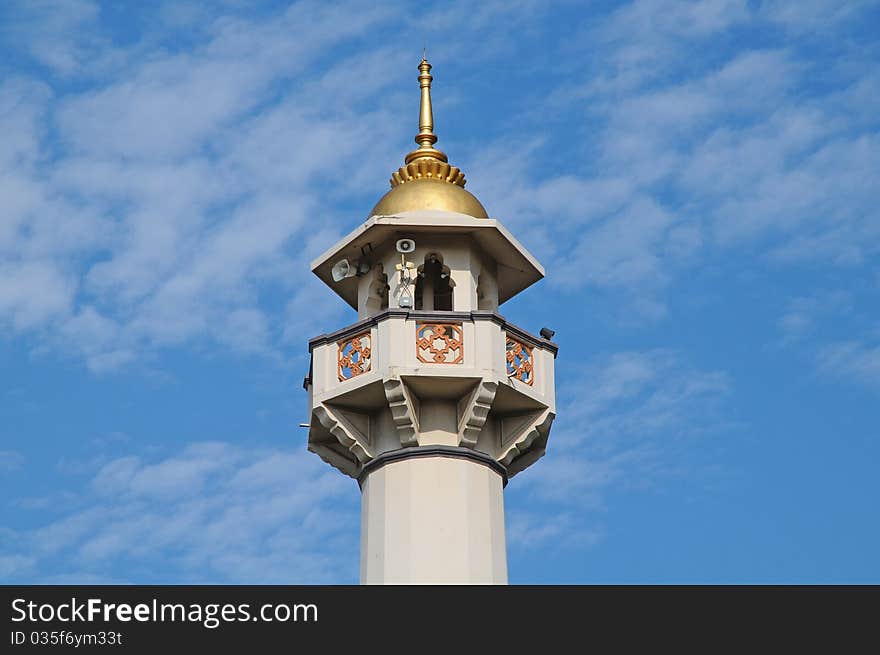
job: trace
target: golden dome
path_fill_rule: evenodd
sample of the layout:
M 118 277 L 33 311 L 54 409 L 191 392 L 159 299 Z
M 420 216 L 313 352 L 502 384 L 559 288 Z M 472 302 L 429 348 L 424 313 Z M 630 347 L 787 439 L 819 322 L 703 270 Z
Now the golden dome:
M 438 138 L 433 132 L 433 117 L 430 92 L 432 77 L 429 72 L 432 66 L 423 58 L 419 66 L 420 73 L 419 78 L 421 92 L 419 132 L 415 138 L 418 147 L 406 156 L 404 165 L 394 172 L 390 180 L 391 190 L 385 194 L 371 211 L 371 215 L 389 215 L 418 210 L 440 210 L 465 214 L 479 218 L 488 218 L 488 214 L 476 197 L 464 189 L 466 182 L 464 174 L 456 167 L 450 165 L 445 154 L 433 147 Z
M 392 215 L 408 211 L 425 210 L 440 210 L 465 214 L 478 218 L 488 218 L 488 214 L 477 198 L 460 186 L 429 178 L 395 186 L 381 198 L 369 215 Z

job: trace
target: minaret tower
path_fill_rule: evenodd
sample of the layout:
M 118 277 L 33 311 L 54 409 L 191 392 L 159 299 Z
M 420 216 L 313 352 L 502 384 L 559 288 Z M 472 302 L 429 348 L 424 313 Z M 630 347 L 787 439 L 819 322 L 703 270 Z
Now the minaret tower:
M 405 157 L 404 165 L 391 175 L 391 188 L 374 207 L 366 221 L 311 263 L 313 272 L 359 313 L 356 323 L 310 340 L 311 368 L 305 383 L 309 399 L 309 449 L 335 468 L 357 480 L 362 492 L 361 583 L 507 583 L 503 490 L 509 479 L 542 457 L 555 413 L 554 367 L 557 345 L 509 323 L 498 311 L 498 306 L 543 277 L 542 265 L 465 188 L 465 175 L 436 147 L 431 100 L 431 65 L 424 59 L 419 63 L 421 96 L 417 148 Z

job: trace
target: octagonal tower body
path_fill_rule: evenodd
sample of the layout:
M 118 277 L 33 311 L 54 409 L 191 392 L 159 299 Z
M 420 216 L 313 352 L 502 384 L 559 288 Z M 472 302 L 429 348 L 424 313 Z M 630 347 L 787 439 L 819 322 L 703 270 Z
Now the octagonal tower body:
M 309 449 L 360 484 L 362 496 L 361 583 L 507 583 L 503 491 L 508 479 L 537 460 L 544 452 L 555 411 L 554 368 L 557 345 L 508 323 L 497 311 L 500 304 L 543 277 L 543 268 L 497 220 L 489 218 L 479 201 L 463 189 L 464 176 L 433 148 L 429 64 L 420 63 L 422 94 L 419 146 L 392 179 L 393 190 L 380 200 L 370 218 L 313 262 L 311 269 L 359 314 L 357 323 L 309 340 L 312 364 L 307 383 L 310 410 Z M 414 242 L 414 249 L 400 253 L 399 240 Z

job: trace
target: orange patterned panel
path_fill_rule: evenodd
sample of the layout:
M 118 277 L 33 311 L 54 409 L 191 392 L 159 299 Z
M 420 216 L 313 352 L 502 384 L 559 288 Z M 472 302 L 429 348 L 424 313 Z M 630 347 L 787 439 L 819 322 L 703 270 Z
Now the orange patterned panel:
M 533 384 L 534 378 L 532 348 L 508 336 L 506 343 L 506 364 L 508 377 L 515 378 L 529 385 Z
M 416 335 L 417 356 L 418 360 L 425 363 L 458 364 L 463 361 L 463 337 L 461 323 L 418 323 Z
M 370 370 L 371 362 L 371 334 L 366 332 L 338 342 L 338 377 L 340 381 L 351 379 Z

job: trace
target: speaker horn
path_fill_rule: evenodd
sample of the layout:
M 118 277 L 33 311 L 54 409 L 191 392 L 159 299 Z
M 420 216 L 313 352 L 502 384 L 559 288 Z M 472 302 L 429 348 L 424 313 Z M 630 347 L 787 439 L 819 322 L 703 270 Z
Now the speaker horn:
M 342 259 L 334 264 L 331 270 L 331 275 L 334 282 L 338 282 L 346 278 L 355 276 L 358 270 L 346 259 Z

